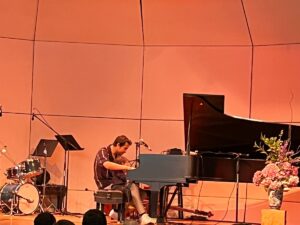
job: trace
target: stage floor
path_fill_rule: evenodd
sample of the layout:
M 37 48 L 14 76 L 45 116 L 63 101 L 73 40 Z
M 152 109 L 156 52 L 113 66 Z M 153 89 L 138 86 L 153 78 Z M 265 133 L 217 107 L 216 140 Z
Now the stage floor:
M 0 225 L 33 225 L 34 218 L 35 218 L 37 214 L 31 215 L 13 215 L 13 216 L 0 213 Z M 211 225 L 216 224 L 220 225 L 231 224 L 233 223 L 228 223 L 213 221 L 204 221 L 178 220 L 169 220 L 167 224 L 172 224 L 201 225 Z M 56 220 L 65 219 L 69 220 L 73 222 L 77 225 L 81 225 L 82 223 L 82 215 L 78 216 L 64 215 L 55 214 Z M 118 222 L 107 217 L 107 220 L 108 224 L 115 225 L 119 224 Z

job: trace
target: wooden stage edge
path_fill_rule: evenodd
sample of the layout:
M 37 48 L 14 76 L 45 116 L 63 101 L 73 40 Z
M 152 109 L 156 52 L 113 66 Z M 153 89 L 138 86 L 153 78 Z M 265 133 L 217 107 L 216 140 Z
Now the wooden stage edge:
M 7 214 L 0 213 L 0 225 L 33 225 L 34 218 L 35 218 L 37 214 L 29 215 L 5 215 Z M 205 221 L 177 220 L 168 220 L 168 224 L 199 225 L 210 225 L 217 224 L 219 225 L 232 224 L 232 222 L 230 223 L 211 221 Z M 56 220 L 65 219 L 72 221 L 76 225 L 81 225 L 83 216 L 81 215 L 75 216 L 71 215 L 67 215 L 53 214 L 56 218 Z M 121 223 L 118 223 L 118 222 L 107 217 L 107 223 L 113 225 L 117 225 Z

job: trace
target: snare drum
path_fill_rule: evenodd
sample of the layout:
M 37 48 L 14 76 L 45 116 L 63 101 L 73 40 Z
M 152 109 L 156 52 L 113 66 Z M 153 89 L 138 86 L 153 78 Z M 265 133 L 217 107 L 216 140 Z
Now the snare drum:
M 42 173 L 43 172 L 40 164 L 40 160 L 38 159 L 28 159 L 20 163 L 21 165 L 21 172 L 23 177 L 25 178 L 29 178 L 34 177 Z
M 35 212 L 35 211 L 38 207 L 40 199 L 39 194 L 39 193 L 36 187 L 29 183 L 24 183 L 26 184 L 6 184 L 1 188 L 0 195 L 0 199 L 2 203 L 2 211 L 5 213 L 10 212 L 11 208 L 19 210 L 21 213 L 26 214 L 31 214 Z M 13 204 L 13 207 L 11 207 L 11 204 Z

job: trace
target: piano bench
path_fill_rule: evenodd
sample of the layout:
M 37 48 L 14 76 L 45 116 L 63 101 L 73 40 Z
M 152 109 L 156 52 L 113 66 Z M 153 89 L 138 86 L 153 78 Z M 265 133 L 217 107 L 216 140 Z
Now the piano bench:
M 124 221 L 125 217 L 125 202 L 123 196 L 123 192 L 119 190 L 118 190 L 102 189 L 104 190 L 99 190 L 94 193 L 94 199 L 96 203 L 96 208 L 102 210 L 100 211 L 104 211 L 104 205 L 107 204 L 115 205 L 117 206 L 118 214 L 118 221 Z

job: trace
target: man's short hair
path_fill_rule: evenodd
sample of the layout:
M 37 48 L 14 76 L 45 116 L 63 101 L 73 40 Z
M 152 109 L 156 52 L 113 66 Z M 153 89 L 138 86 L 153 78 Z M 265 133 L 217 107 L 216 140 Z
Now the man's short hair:
M 34 225 L 51 225 L 55 224 L 56 220 L 54 216 L 54 215 L 50 214 L 52 213 L 46 212 L 41 212 L 43 213 L 39 213 L 35 218 L 34 221 Z
M 120 147 L 124 146 L 127 142 L 130 146 L 132 143 L 132 141 L 124 135 L 122 135 L 117 137 L 116 138 L 114 142 L 113 141 L 113 146 L 117 146 L 119 144 Z
M 84 214 L 83 218 L 82 225 L 107 225 L 107 221 L 105 216 L 103 212 L 97 209 L 90 209 Z

